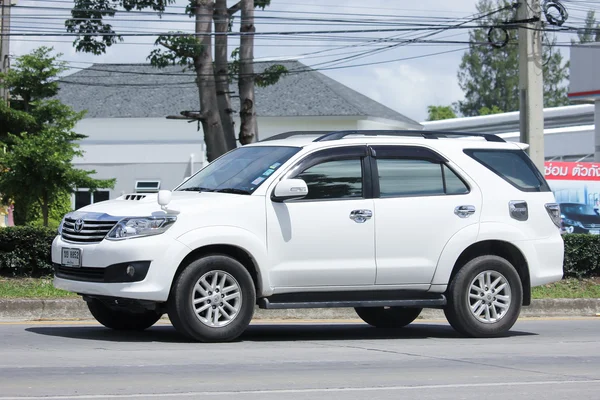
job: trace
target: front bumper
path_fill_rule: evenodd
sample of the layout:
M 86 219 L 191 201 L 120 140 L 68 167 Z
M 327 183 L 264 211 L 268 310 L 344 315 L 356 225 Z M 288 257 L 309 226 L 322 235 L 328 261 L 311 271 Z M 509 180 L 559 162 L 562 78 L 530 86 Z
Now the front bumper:
M 171 283 L 178 267 L 191 249 L 172 237 L 164 234 L 153 236 L 117 241 L 104 240 L 95 244 L 89 244 L 66 242 L 58 235 L 54 240 L 52 246 L 52 263 L 59 266 L 61 262 L 61 247 L 76 248 L 81 250 L 81 270 L 76 273 L 55 275 L 54 284 L 56 288 L 83 294 L 127 298 L 163 302 L 168 299 Z M 142 261 L 151 262 L 144 279 L 134 282 L 107 283 L 102 279 L 94 281 L 84 279 L 80 276 L 103 272 L 99 269 L 106 269 L 110 266 Z M 110 276 L 109 273 L 102 276 Z
M 577 226 L 573 225 L 563 224 L 562 230 L 566 233 L 583 234 L 592 234 L 596 235 L 600 234 L 600 228 L 589 228 Z

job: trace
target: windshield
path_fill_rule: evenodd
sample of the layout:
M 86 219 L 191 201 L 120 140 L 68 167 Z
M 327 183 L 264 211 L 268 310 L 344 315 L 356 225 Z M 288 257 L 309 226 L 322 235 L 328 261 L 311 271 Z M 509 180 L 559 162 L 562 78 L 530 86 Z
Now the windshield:
M 560 207 L 563 212 L 568 214 L 591 215 L 597 216 L 599 214 L 591 206 L 583 204 L 561 204 Z
M 257 146 L 255 147 L 241 147 L 231 151 L 210 164 L 193 176 L 179 187 L 176 191 L 214 191 L 241 194 L 251 194 L 274 172 L 291 157 L 299 151 L 300 147 L 276 146 Z

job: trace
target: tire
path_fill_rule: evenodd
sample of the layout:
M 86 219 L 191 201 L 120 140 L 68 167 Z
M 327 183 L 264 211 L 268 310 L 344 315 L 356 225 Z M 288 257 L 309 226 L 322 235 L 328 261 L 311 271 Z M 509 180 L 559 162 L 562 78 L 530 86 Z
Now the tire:
M 464 336 L 482 338 L 502 336 L 512 328 L 519 316 L 523 299 L 523 292 L 522 285 L 519 275 L 513 265 L 505 259 L 494 255 L 484 255 L 471 260 L 461 268 L 450 283 L 447 293 L 448 302 L 444 310 L 447 319 L 453 328 Z M 478 279 L 483 276 L 483 280 Z
M 417 318 L 421 312 L 422 308 L 390 307 L 356 307 L 355 310 L 359 317 L 368 324 L 378 328 L 401 328 L 407 326 Z
M 88 308 L 95 319 L 100 323 L 106 327 L 114 330 L 129 331 L 142 331 L 154 325 L 160 319 L 162 315 L 155 311 L 150 310 L 143 312 L 129 312 L 125 310 L 115 310 L 107 306 L 101 301 L 97 299 L 89 299 L 87 303 Z
M 242 334 L 249 324 L 253 316 L 256 299 L 256 290 L 251 276 L 247 269 L 235 259 L 222 255 L 209 255 L 191 262 L 176 279 L 173 285 L 168 303 L 168 314 L 171 321 L 176 330 L 185 336 L 193 340 L 203 342 L 225 342 L 234 340 Z M 222 283 L 225 276 L 224 286 Z

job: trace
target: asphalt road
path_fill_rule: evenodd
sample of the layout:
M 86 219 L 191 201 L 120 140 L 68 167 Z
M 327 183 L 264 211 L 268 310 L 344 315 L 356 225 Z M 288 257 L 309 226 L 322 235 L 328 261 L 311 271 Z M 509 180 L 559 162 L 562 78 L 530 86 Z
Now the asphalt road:
M 445 322 L 418 322 L 403 330 L 383 332 L 359 323 L 317 323 L 253 324 L 240 341 L 224 344 L 202 344 L 183 341 L 170 325 L 160 324 L 141 334 L 126 334 L 110 331 L 97 325 L 72 322 L 58 323 L 0 324 L 0 400 L 29 398 L 60 399 L 179 399 L 183 398 L 256 400 L 343 399 L 440 399 L 515 400 L 600 399 L 600 318 L 561 320 L 519 320 L 508 337 L 496 339 L 466 339 L 458 337 Z

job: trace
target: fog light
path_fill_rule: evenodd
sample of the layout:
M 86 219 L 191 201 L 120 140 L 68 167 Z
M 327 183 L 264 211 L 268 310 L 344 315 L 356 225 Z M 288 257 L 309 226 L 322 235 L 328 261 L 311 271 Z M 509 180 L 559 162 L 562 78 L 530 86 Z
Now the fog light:
M 130 265 L 128 265 L 126 269 L 126 274 L 131 277 L 133 277 L 135 274 L 135 270 L 134 266 Z

